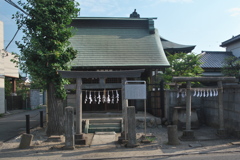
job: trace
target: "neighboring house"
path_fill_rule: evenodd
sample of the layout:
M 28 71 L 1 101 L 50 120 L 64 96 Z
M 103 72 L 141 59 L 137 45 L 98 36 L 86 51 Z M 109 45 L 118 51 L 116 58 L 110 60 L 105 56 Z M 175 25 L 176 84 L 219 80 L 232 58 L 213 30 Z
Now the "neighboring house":
M 231 51 L 226 52 L 224 51 L 202 51 L 201 55 L 200 53 L 201 59 L 200 57 L 200 62 L 202 62 L 201 66 L 204 71 L 202 74 L 204 76 L 223 76 L 223 73 L 222 75 L 221 70 L 224 64 L 224 60 L 228 57 L 233 55 Z
M 5 51 L 4 48 L 4 37 L 3 22 L 0 21 L 0 114 L 6 112 L 5 107 L 5 78 L 7 78 L 11 80 L 12 81 L 13 89 L 13 93 L 16 93 L 16 83 L 15 79 L 19 77 L 18 68 L 15 67 L 15 64 L 14 64 L 10 61 L 13 57 L 14 56 L 10 53 Z
M 226 49 L 226 51 L 231 51 L 234 56 L 239 57 L 240 57 L 240 35 L 236 35 L 238 36 L 233 36 L 233 37 L 221 43 L 223 44 L 219 45 L 222 47 L 225 47 Z
M 240 57 L 240 35 L 236 35 L 238 36 L 233 36 L 233 37 L 221 43 L 223 44 L 219 45 L 226 48 L 226 51 L 202 51 L 201 55 L 200 53 L 201 58 L 200 60 L 202 63 L 201 67 L 205 70 L 204 71 L 203 76 L 223 76 L 223 73 L 222 75 L 221 70 L 224 64 L 224 60 L 228 57 L 233 56 Z

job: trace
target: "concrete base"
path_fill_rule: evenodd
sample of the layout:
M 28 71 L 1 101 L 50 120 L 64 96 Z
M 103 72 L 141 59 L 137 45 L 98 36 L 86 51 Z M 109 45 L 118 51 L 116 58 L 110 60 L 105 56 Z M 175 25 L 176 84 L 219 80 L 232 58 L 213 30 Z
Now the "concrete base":
M 86 139 L 84 139 L 83 134 L 75 134 L 75 144 L 78 145 L 86 145 Z
M 26 149 L 30 147 L 33 137 L 33 135 L 31 134 L 23 134 L 21 138 L 21 143 L 20 141 L 19 149 Z
M 46 141 L 47 142 L 64 142 L 65 141 L 65 137 L 62 135 L 53 135 L 49 137 L 48 138 Z
M 128 143 L 128 142 L 127 138 L 126 141 L 124 137 L 118 137 L 118 143 L 123 144 Z
M 140 143 L 146 143 L 144 144 L 148 143 L 151 143 L 151 141 L 146 139 L 144 139 L 140 141 L 142 142 Z
M 66 147 L 68 146 L 64 146 L 63 149 L 66 150 L 74 150 L 76 148 L 73 146 L 69 147 L 71 146 Z
M 139 146 L 139 144 L 135 144 L 127 143 L 126 146 L 128 148 L 134 148 L 138 146 Z
M 126 134 L 126 140 L 125 137 L 125 131 L 124 131 L 120 133 L 122 134 L 120 135 L 122 136 L 118 137 L 118 141 L 121 145 L 122 144 L 128 143 L 128 134 Z
M 180 138 L 180 140 L 182 140 L 189 141 L 187 140 L 191 141 L 189 140 L 195 140 L 194 131 L 192 130 L 185 130 L 184 129 L 183 134 Z

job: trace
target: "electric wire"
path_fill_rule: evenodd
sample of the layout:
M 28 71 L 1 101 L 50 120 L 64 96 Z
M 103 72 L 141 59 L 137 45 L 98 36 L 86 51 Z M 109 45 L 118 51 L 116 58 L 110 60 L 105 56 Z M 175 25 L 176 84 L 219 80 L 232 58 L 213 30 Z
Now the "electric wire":
M 9 3 L 9 4 L 18 9 L 28 16 L 30 15 L 27 13 L 21 8 L 16 4 L 10 0 L 5 0 L 5 2 Z M 15 38 L 19 31 L 23 25 L 23 24 L 20 26 L 19 26 L 16 32 L 13 37 L 5 48 L 6 49 L 4 49 L 6 53 L 7 49 L 12 42 Z

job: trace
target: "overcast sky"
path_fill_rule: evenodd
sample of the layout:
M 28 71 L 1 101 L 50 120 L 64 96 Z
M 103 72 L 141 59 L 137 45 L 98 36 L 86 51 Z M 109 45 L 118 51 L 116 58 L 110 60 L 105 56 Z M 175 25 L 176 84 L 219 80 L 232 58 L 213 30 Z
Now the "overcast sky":
M 224 41 L 231 38 L 233 36 L 240 34 L 240 0 L 77 0 L 80 4 L 81 11 L 79 16 L 90 17 L 129 17 L 135 8 L 140 15 L 140 17 L 158 17 L 155 21 L 155 28 L 158 29 L 160 36 L 174 42 L 187 45 L 196 45 L 196 48 L 192 51 L 195 53 L 199 53 L 202 51 L 224 51 L 225 49 L 218 46 Z M 3 0 L 0 0 L 0 21 L 4 22 L 5 41 L 4 39 L 5 46 L 9 43 L 16 31 L 17 27 L 14 20 L 11 19 L 12 15 L 18 10 Z M 8 49 L 9 52 L 19 52 L 14 43 L 12 43 Z M 21 40 L 22 35 L 20 32 L 14 41 Z M 17 3 L 18 0 L 11 0 Z

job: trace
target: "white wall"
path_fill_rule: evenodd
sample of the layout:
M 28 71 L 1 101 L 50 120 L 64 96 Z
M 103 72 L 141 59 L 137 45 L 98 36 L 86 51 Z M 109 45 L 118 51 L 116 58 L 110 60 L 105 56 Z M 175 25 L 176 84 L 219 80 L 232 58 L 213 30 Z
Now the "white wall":
M 5 96 L 4 81 L 4 76 L 0 76 L 0 114 L 3 113 L 5 113 Z
M 240 57 L 240 42 L 239 42 L 232 44 L 227 47 L 226 50 L 227 51 L 232 51 L 233 55 L 237 57 Z
M 12 77 L 17 78 L 19 77 L 19 72 L 17 67 L 15 67 L 16 65 L 15 63 L 11 62 L 11 59 L 15 58 L 13 57 L 15 56 L 10 53 L 8 53 L 8 56 L 4 56 L 3 58 L 4 64 L 4 75 L 8 77 Z
M 6 52 L 2 49 L 4 49 L 4 28 L 3 23 L 4 22 L 0 21 L 0 114 L 3 113 L 5 113 L 5 76 L 16 78 L 20 77 L 19 76 L 18 68 L 16 68 L 14 63 L 11 62 L 11 59 L 13 59 L 13 55 L 11 53 L 7 53 L 7 55 L 6 57 Z

